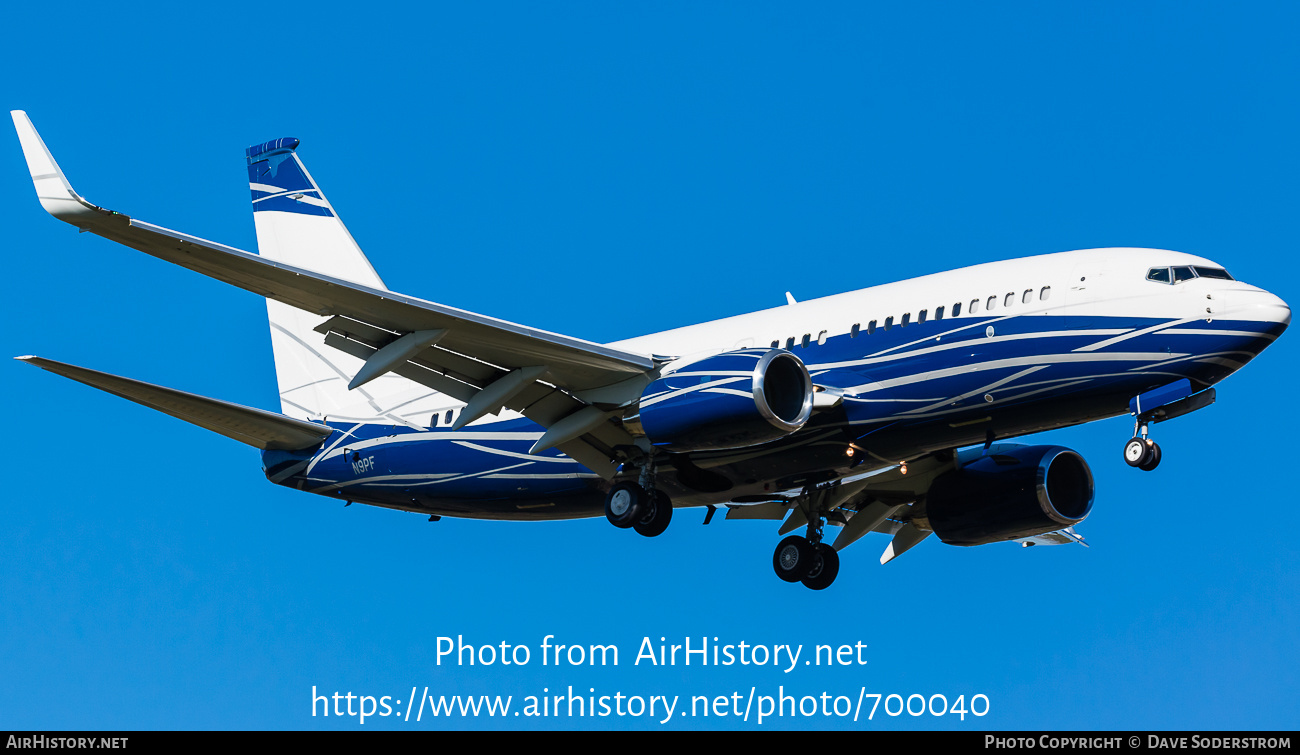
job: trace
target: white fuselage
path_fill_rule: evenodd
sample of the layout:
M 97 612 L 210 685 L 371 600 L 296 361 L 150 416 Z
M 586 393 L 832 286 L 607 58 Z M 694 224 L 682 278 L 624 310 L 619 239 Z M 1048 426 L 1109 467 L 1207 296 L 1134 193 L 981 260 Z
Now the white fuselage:
M 1289 320 L 1289 309 L 1281 299 L 1259 288 L 1237 281 L 1197 279 L 1173 287 L 1145 280 L 1150 267 L 1188 265 L 1219 266 L 1207 259 L 1175 251 L 1128 248 L 1108 248 L 1073 251 L 981 264 L 615 342 L 611 346 L 646 353 L 691 357 L 777 342 L 784 348 L 793 337 L 796 354 L 806 334 L 812 343 L 820 338 L 848 334 L 856 323 L 864 330 L 872 320 L 881 328 L 890 317 L 897 328 L 906 314 L 915 323 L 923 310 L 931 320 L 940 306 L 949 320 L 955 304 L 961 304 L 959 319 L 994 315 L 1025 316 L 1095 315 L 1189 319 Z

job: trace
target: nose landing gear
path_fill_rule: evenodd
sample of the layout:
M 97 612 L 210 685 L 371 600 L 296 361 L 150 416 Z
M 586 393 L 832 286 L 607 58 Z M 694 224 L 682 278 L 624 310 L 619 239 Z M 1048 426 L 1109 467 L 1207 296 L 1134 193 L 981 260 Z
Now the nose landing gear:
M 1124 453 L 1125 462 L 1130 466 L 1138 468 L 1144 471 L 1152 471 L 1159 465 L 1162 455 L 1159 445 L 1153 440 L 1147 437 L 1148 431 L 1147 423 L 1139 420 L 1135 428 L 1135 436 L 1125 444 Z
M 1133 397 L 1129 403 L 1129 411 L 1135 418 L 1134 437 L 1125 444 L 1124 461 L 1129 465 L 1147 471 L 1154 470 L 1160 463 L 1162 454 L 1159 445 L 1148 437 L 1148 425 L 1169 420 L 1206 407 L 1214 403 L 1216 399 L 1215 389 L 1209 386 L 1197 391 L 1189 379 L 1184 378 Z

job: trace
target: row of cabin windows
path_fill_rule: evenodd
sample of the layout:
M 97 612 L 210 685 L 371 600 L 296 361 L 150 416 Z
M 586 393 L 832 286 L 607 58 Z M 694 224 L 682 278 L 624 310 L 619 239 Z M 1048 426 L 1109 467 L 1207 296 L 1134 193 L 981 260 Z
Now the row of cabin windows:
M 431 418 L 429 427 L 438 427 L 440 423 L 440 418 L 442 424 L 449 426 L 452 424 L 455 412 L 455 410 L 447 410 L 443 412 L 434 413 Z
M 1004 296 L 992 295 L 982 302 L 980 298 L 972 299 L 966 306 L 966 314 L 971 315 L 978 313 L 982 303 L 985 310 L 990 312 L 996 309 L 1001 298 L 1003 307 L 1012 307 L 1018 297 L 1023 305 L 1034 302 L 1035 293 L 1034 289 L 1026 289 L 1019 296 L 1014 292 L 1009 292 Z M 947 316 L 953 318 L 961 316 L 963 308 L 962 301 L 953 304 Z M 1038 302 L 1049 300 L 1051 287 L 1043 286 L 1037 293 Z M 930 319 L 929 309 L 924 309 L 917 312 L 916 323 L 923 323 Z M 933 319 L 937 321 L 945 319 L 946 306 L 940 306 L 934 309 Z M 905 313 L 897 323 L 901 327 L 905 327 L 912 322 L 912 313 Z M 873 334 L 877 328 L 877 320 L 870 320 L 864 329 L 868 335 Z M 801 347 L 808 347 L 812 339 L 811 334 L 805 334 L 797 341 Z M 895 325 L 895 317 L 889 316 L 884 319 L 883 329 L 887 331 Z M 861 323 L 854 323 L 850 330 L 850 336 L 856 338 L 862 330 Z M 818 344 L 825 344 L 828 331 L 822 330 L 818 335 L 816 340 Z M 785 348 L 789 350 L 794 348 L 797 338 L 792 336 L 786 339 Z M 771 348 L 778 348 L 782 345 L 778 339 L 771 342 Z

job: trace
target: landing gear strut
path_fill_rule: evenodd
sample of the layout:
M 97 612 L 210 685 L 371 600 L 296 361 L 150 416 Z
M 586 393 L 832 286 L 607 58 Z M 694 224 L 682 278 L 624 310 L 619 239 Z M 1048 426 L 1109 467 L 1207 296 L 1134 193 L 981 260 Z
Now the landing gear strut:
M 1147 437 L 1148 427 L 1146 422 L 1139 420 L 1136 425 L 1134 437 L 1125 444 L 1124 453 L 1125 462 L 1130 466 L 1138 468 L 1144 471 L 1152 471 L 1158 466 L 1162 458 L 1161 449 L 1155 441 Z
M 831 585 L 838 574 L 839 560 L 837 550 L 822 542 L 824 520 L 820 510 L 814 510 L 808 521 L 806 536 L 792 535 L 782 540 L 778 545 L 773 556 L 773 567 L 778 577 L 787 582 L 801 582 L 810 589 L 821 590 Z
M 607 494 L 605 502 L 605 515 L 609 522 L 619 528 L 631 528 L 646 537 L 654 537 L 664 532 L 671 521 L 673 506 L 670 498 L 654 487 L 654 468 L 648 463 L 643 466 L 638 482 L 624 482 L 614 485 Z

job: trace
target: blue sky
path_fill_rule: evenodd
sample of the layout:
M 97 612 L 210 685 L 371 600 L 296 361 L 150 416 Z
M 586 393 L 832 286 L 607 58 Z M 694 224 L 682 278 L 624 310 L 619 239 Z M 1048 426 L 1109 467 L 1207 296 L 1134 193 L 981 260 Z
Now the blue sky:
M 787 289 L 804 299 L 991 260 L 1095 246 L 1152 246 L 1204 254 L 1294 304 L 1300 297 L 1295 271 L 1297 12 L 1294 4 L 1056 4 L 482 3 L 374 7 L 146 4 L 11 7 L 0 41 L 6 109 L 26 109 L 74 184 L 91 202 L 247 250 L 256 248 L 241 150 L 288 135 L 391 289 L 600 342 L 778 305 Z M 821 594 L 783 583 L 771 573 L 774 523 L 702 521 L 703 511 L 679 511 L 666 535 L 647 541 L 597 520 L 535 524 L 441 520 L 329 501 L 267 484 L 248 447 L 18 363 L 0 364 L 11 448 L 0 538 L 0 728 L 361 728 L 355 718 L 311 717 L 311 688 L 405 699 L 413 686 L 444 694 L 535 695 L 559 689 L 642 695 L 818 694 L 987 695 L 986 717 L 771 718 L 761 728 L 1296 729 L 1300 633 L 1299 514 L 1291 481 L 1297 336 L 1289 334 L 1221 388 L 1216 406 L 1157 428 L 1165 460 L 1152 475 L 1126 468 L 1119 453 L 1131 427 L 1123 417 L 1042 436 L 1083 452 L 1097 477 L 1097 503 L 1082 530 L 1093 548 L 948 547 L 930 540 L 884 568 L 876 561 L 887 540 L 872 535 L 845 551 L 838 583 Z M 0 152 L 0 200 L 8 236 L 0 355 L 38 354 L 264 408 L 277 408 L 264 306 L 257 297 L 73 230 L 41 212 L 13 137 Z M 641 638 L 688 637 L 754 644 L 868 644 L 868 665 L 843 669 L 632 666 Z M 363 728 L 758 728 L 728 718 L 446 719 L 420 722 L 371 717 Z M 476 644 L 527 643 L 535 654 L 527 667 L 437 666 L 436 637 L 460 635 Z M 565 644 L 618 644 L 618 668 L 542 668 L 536 649 L 546 634 Z

